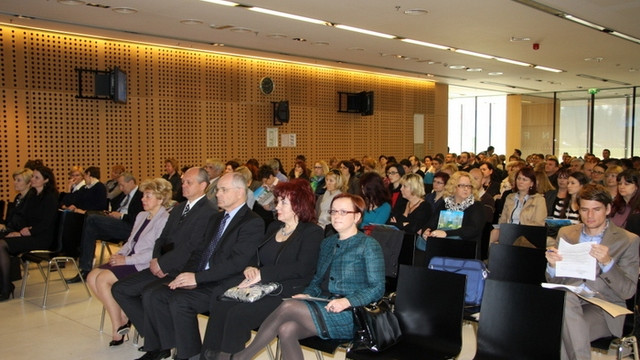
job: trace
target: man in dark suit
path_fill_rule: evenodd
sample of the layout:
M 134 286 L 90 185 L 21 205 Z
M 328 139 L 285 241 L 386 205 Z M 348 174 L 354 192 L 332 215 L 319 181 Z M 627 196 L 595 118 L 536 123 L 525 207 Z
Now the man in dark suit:
M 230 173 L 221 177 L 218 183 L 216 195 L 221 212 L 217 214 L 208 227 L 205 242 L 202 247 L 194 251 L 183 271 L 165 287 L 149 289 L 144 292 L 143 301 L 145 309 L 150 315 L 145 317 L 145 350 L 164 351 L 173 347 L 177 348 L 177 359 L 185 359 L 197 357 L 200 352 L 201 344 L 197 317 L 198 313 L 208 311 L 211 300 L 228 288 L 237 284 L 242 278 L 242 272 L 256 253 L 256 249 L 264 234 L 264 221 L 246 206 L 247 187 L 244 178 L 239 173 Z
M 583 224 L 562 227 L 558 234 L 558 240 L 563 239 L 571 244 L 587 242 L 594 242 L 588 254 L 597 260 L 595 280 L 582 279 L 556 276 L 556 263 L 562 260 L 562 254 L 555 248 L 549 248 L 546 254 L 548 264 L 546 277 L 549 282 L 578 286 L 594 292 L 596 297 L 621 306 L 626 307 L 625 300 L 631 298 L 635 293 L 637 288 L 639 259 L 638 249 L 640 240 L 638 236 L 618 227 L 606 217 L 611 211 L 611 195 L 602 185 L 586 185 L 578 195 L 579 211 Z M 572 292 L 566 292 L 565 299 L 561 359 L 584 360 L 591 359 L 590 342 L 601 337 L 621 336 L 625 316 L 613 317 L 599 307 L 580 298 Z
M 168 275 L 176 275 L 183 269 L 193 250 L 201 248 L 207 226 L 215 212 L 211 204 L 206 198 L 204 192 L 208 184 L 208 176 L 205 170 L 201 168 L 190 168 L 184 175 L 182 181 L 182 193 L 188 200 L 179 204 L 173 209 L 161 235 L 155 243 L 153 254 L 153 258 L 150 263 L 150 268 L 119 281 L 112 287 L 112 294 L 125 313 L 141 334 L 146 337 L 145 320 L 145 313 L 146 309 L 143 305 L 142 295 L 147 288 L 164 287 L 169 281 Z M 149 359 L 163 359 L 171 354 L 165 352 Z
M 135 178 L 131 173 L 123 172 L 118 178 L 118 185 L 123 195 L 118 208 L 114 211 L 105 214 L 99 213 L 87 213 L 84 223 L 80 245 L 79 267 L 84 278 L 92 270 L 95 251 L 96 240 L 126 240 L 129 236 L 138 213 L 143 210 L 142 201 L 142 192 L 138 191 L 138 186 Z M 73 278 L 67 280 L 67 283 L 74 283 L 82 281 L 78 275 Z

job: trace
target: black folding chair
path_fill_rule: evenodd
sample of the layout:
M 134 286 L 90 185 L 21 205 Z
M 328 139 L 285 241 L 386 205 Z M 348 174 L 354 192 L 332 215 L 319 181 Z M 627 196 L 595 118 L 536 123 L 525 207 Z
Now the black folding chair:
M 546 266 L 545 250 L 508 245 L 500 243 L 491 246 L 488 268 L 489 272 L 488 278 L 496 280 L 517 282 L 538 285 L 546 281 L 545 276 Z
M 521 236 L 525 237 L 527 240 L 537 248 L 542 249 L 546 249 L 547 230 L 546 226 L 534 226 L 503 223 L 505 224 L 500 224 L 500 229 L 498 242 L 501 244 L 512 245 Z M 488 251 L 491 252 L 492 248 Z

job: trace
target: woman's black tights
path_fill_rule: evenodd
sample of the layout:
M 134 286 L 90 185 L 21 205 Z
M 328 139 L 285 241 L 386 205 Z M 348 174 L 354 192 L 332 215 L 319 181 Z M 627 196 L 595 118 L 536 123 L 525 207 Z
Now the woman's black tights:
M 6 295 L 11 292 L 10 285 L 10 257 L 8 251 L 8 245 L 5 240 L 0 240 L 0 276 L 1 294 Z
M 246 348 L 240 352 L 233 355 L 233 360 L 249 360 L 268 345 L 277 335 L 279 337 L 283 358 L 287 360 L 303 360 L 303 354 L 300 346 L 298 340 L 312 336 L 318 335 L 309 309 L 304 301 L 286 300 L 264 320 L 253 342 Z

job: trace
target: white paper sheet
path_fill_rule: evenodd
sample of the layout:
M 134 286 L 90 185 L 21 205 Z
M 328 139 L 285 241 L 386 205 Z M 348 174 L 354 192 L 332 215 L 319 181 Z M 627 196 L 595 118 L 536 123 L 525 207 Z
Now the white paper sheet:
M 591 281 L 595 280 L 596 272 L 596 259 L 589 254 L 592 246 L 595 242 L 590 242 L 571 244 L 560 238 L 558 251 L 564 260 L 556 262 L 556 276 L 561 277 L 567 277 L 591 280 Z

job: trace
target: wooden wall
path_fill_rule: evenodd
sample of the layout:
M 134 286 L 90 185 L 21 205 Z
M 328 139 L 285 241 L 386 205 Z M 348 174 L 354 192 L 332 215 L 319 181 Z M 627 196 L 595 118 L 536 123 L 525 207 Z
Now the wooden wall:
M 446 109 L 436 109 L 436 87 L 446 90 L 446 86 L 419 80 L 247 58 L 122 42 L 11 27 L 0 27 L 0 90 L 2 105 L 0 139 L 2 155 L 0 159 L 0 200 L 14 197 L 11 174 L 29 159 L 40 159 L 55 171 L 59 183 L 66 183 L 69 166 L 100 166 L 105 181 L 111 165 L 122 164 L 139 178 L 156 177 L 163 173 L 165 158 L 176 157 L 181 165 L 202 165 L 206 158 L 246 160 L 253 157 L 262 162 L 278 156 L 289 170 L 296 155 L 305 154 L 310 161 L 320 159 L 391 155 L 401 158 L 413 153 L 413 113 L 425 114 L 425 154 L 446 150 Z M 128 104 L 117 104 L 110 101 L 77 99 L 78 79 L 75 67 L 103 70 L 117 66 L 128 74 Z M 291 121 L 278 128 L 279 134 L 297 134 L 297 147 L 266 147 L 266 129 L 273 127 L 271 101 L 290 100 Z M 338 113 L 338 91 L 356 92 L 374 91 L 374 115 L 364 117 L 357 114 Z M 260 78 L 270 76 L 276 83 L 272 95 L 263 95 L 258 89 Z M 84 79 L 83 86 L 91 88 L 93 83 Z

